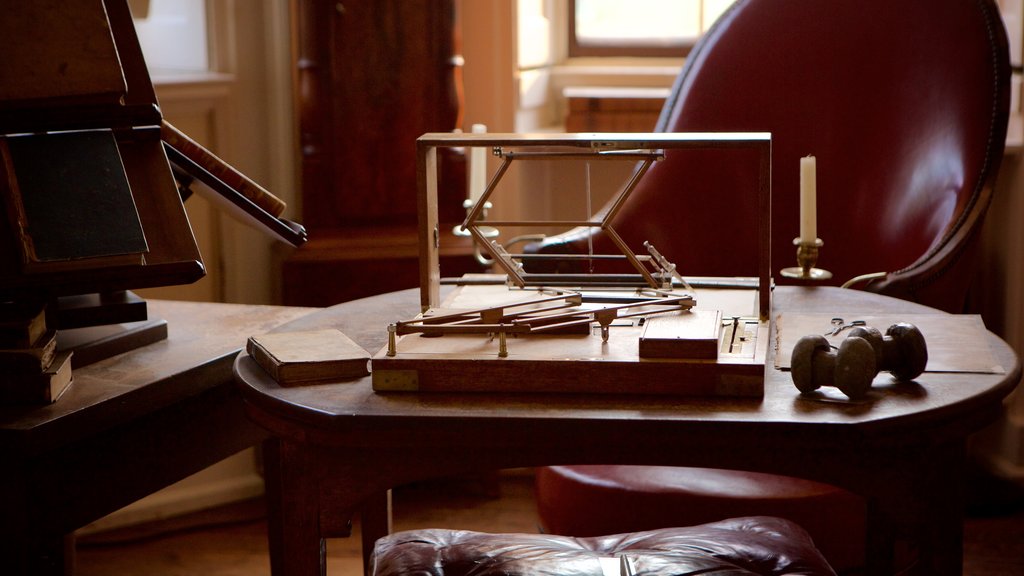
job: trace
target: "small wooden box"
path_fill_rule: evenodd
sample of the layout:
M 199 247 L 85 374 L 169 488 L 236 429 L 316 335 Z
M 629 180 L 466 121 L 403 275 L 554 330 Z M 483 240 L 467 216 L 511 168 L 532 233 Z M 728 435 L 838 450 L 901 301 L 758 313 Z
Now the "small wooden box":
M 643 327 L 643 331 L 639 338 L 639 357 L 644 358 L 685 359 L 700 359 L 713 360 L 718 357 L 722 330 L 722 314 L 720 310 L 692 310 L 678 315 L 656 316 L 647 319 Z

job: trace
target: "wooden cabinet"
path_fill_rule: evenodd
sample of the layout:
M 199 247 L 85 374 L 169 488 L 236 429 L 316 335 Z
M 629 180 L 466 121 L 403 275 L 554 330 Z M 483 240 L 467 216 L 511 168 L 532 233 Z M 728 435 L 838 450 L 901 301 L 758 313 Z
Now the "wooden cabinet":
M 302 219 L 311 240 L 283 261 L 283 297 L 285 304 L 322 306 L 374 294 L 418 285 L 418 249 L 414 240 L 417 224 L 416 139 L 425 132 L 453 131 L 460 123 L 460 60 L 456 44 L 456 14 L 453 0 L 292 0 L 294 93 L 300 144 Z M 440 217 L 447 230 L 466 215 L 460 204 L 465 195 L 465 168 L 461 156 L 451 156 L 443 161 Z M 470 241 L 455 244 L 442 263 L 442 272 L 449 276 L 480 269 L 474 262 Z
M 669 89 L 653 88 L 584 87 L 584 88 L 567 88 L 564 93 L 566 100 L 566 132 L 649 132 L 653 131 L 669 93 Z

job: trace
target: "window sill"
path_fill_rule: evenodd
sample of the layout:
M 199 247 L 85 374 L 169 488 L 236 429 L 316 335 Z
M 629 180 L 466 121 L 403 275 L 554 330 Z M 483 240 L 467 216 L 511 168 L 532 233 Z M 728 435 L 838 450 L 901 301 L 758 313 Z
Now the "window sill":
M 1010 114 L 1005 145 L 1005 154 L 1020 154 L 1024 149 L 1024 114 L 1019 112 Z
M 180 71 L 152 70 L 151 76 L 154 87 L 162 104 L 171 102 L 216 99 L 228 97 L 235 82 L 235 76 L 231 74 L 212 72 Z
M 568 87 L 630 87 L 667 88 L 671 86 L 682 65 L 682 59 L 664 59 L 608 58 L 574 58 L 552 67 L 551 74 L 554 87 L 559 93 Z
M 235 75 L 209 71 L 176 70 L 162 69 L 154 69 L 150 71 L 151 79 L 155 87 L 176 86 L 186 86 L 205 85 L 209 86 L 226 85 L 233 83 L 235 79 Z
M 638 98 L 665 98 L 679 72 L 683 61 L 662 59 L 596 58 L 578 58 L 569 60 L 552 68 L 551 73 L 552 84 L 560 100 L 584 97 L 597 99 Z M 1024 113 L 1017 112 L 1010 115 L 1005 146 L 1005 154 L 1021 154 L 1024 150 Z

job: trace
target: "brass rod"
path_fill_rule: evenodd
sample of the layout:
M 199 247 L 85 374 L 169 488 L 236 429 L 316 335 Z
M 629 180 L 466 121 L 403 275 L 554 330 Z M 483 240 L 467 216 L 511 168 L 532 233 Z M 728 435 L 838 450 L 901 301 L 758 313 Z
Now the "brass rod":
M 652 163 L 650 159 L 641 164 L 634 172 L 630 180 L 616 198 L 613 204 L 609 209 L 604 218 L 603 221 L 607 227 L 617 214 L 640 180 L 646 174 Z
M 480 216 L 485 206 L 498 183 L 510 166 L 511 158 L 504 158 L 502 163 L 492 177 L 487 186 L 468 214 L 462 224 L 461 229 L 465 230 L 471 222 L 475 222 Z
M 579 220 L 490 220 L 483 222 L 488 226 L 496 227 L 505 226 L 548 226 L 571 227 L 579 226 L 584 227 L 600 227 L 603 223 L 599 221 Z
M 521 151 L 514 151 L 506 152 L 503 156 L 524 160 L 549 160 L 572 159 L 605 160 L 641 160 L 650 161 L 663 159 L 664 155 L 664 150 L 624 150 L 604 151 L 591 150 L 587 151 L 541 151 L 537 152 Z
M 579 259 L 612 260 L 621 260 L 626 259 L 626 255 L 616 254 L 597 254 L 593 255 L 583 254 L 554 254 L 556 253 L 542 254 L 512 253 L 510 256 L 517 259 L 561 259 L 568 260 Z M 651 260 L 651 256 L 647 255 L 636 255 L 637 259 L 641 261 Z

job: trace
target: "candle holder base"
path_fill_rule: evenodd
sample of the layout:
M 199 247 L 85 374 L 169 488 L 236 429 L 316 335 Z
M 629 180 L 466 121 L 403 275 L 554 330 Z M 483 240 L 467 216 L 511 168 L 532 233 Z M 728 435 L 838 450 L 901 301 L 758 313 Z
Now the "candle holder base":
M 826 270 L 814 267 L 817 261 L 819 250 L 823 245 L 822 239 L 817 239 L 813 242 L 806 242 L 799 238 L 795 238 L 793 242 L 797 247 L 797 257 L 798 267 L 792 267 L 781 269 L 781 275 L 786 278 L 817 281 L 822 281 L 832 278 L 832 273 Z
M 781 276 L 793 279 L 801 279 L 817 281 L 826 280 L 832 278 L 832 273 L 826 270 L 812 267 L 806 270 L 799 267 L 789 267 L 781 270 Z

